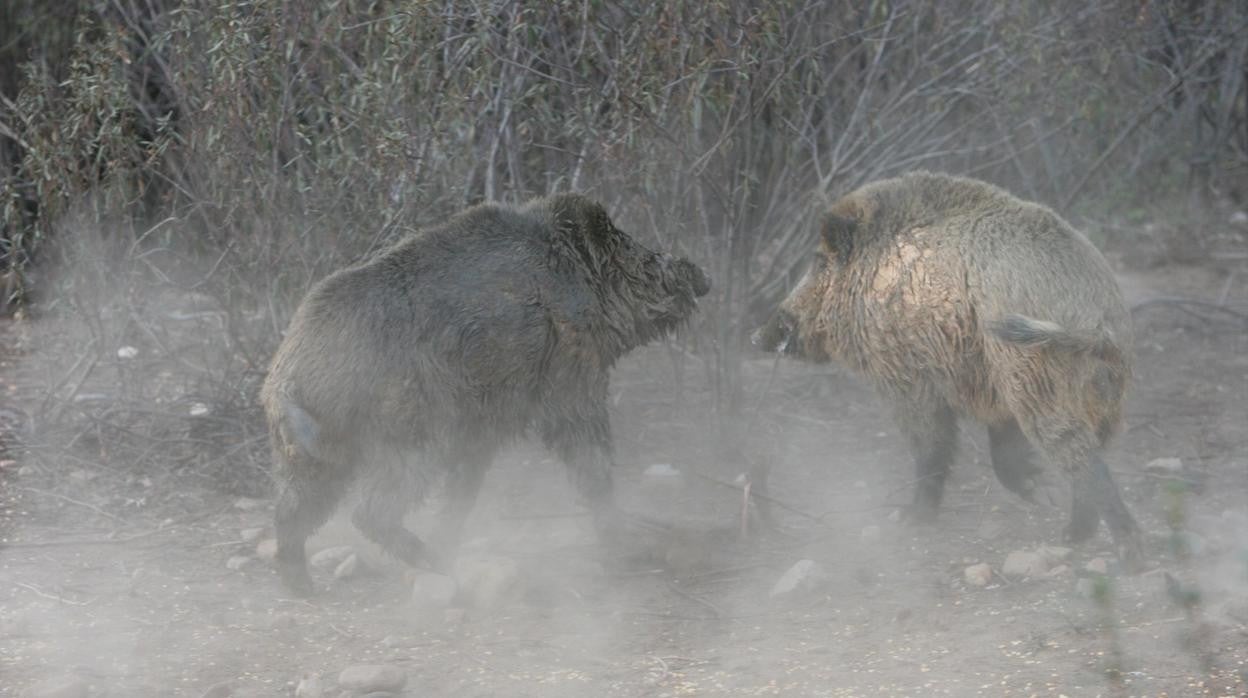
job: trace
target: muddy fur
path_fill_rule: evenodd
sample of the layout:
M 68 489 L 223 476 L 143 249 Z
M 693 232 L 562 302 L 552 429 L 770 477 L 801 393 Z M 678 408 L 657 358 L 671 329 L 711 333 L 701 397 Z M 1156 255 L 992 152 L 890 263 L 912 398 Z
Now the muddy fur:
M 440 226 L 416 232 L 370 260 L 327 277 L 307 294 L 274 358 L 261 395 L 271 432 L 276 461 L 278 565 L 284 582 L 299 593 L 311 590 L 303 552 L 306 538 L 328 518 L 352 480 L 364 480 L 365 493 L 352 519 L 362 532 L 408 564 L 440 566 L 437 550 L 452 550 L 496 450 L 532 428 L 567 465 L 576 490 L 594 512 L 601 532 L 609 536 L 616 525 L 610 476 L 611 440 L 606 405 L 609 371 L 619 356 L 686 321 L 710 284 L 694 264 L 648 250 L 617 229 L 599 204 L 575 194 L 537 200 L 519 209 L 487 204 L 467 210 Z M 446 478 L 447 506 L 430 546 L 404 527 L 401 519 L 436 479 Z
M 910 515 L 923 521 L 935 515 L 956 445 L 956 419 L 969 416 L 988 426 L 994 469 L 1004 485 L 1024 496 L 1031 495 L 1032 477 L 1047 462 L 1073 475 L 1072 517 L 1066 533 L 1074 542 L 1091 536 L 1103 517 L 1125 562 L 1137 563 L 1140 556 L 1137 530 L 1099 453 L 1121 423 L 1121 407 L 1131 374 L 1131 321 L 1110 267 L 1094 246 L 1053 211 L 978 180 L 921 172 L 866 185 L 838 200 L 822 217 L 820 242 L 807 274 L 754 339 L 767 350 L 782 349 L 814 361 L 843 361 L 869 377 L 889 402 L 916 458 L 919 482 Z

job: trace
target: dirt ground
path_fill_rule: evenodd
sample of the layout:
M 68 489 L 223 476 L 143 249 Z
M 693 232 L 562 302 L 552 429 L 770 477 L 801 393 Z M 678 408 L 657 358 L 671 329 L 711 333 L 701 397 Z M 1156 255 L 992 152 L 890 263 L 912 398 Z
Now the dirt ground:
M 16 696 L 48 681 L 68 681 L 65 696 L 287 696 L 304 680 L 301 696 L 339 696 L 338 673 L 352 664 L 391 664 L 407 675 L 402 695 L 533 696 L 817 695 L 822 696 L 1145 696 L 1248 695 L 1248 334 L 1242 320 L 1204 308 L 1161 303 L 1136 310 L 1138 373 L 1124 431 L 1106 456 L 1147 536 L 1152 569 L 1136 576 L 1117 575 L 1105 530 L 1048 574 L 1018 578 L 1002 574 L 1008 553 L 1059 544 L 1065 511 L 1021 502 L 994 481 L 981 428 L 963 424 L 963 444 L 937 525 L 919 529 L 897 522 L 896 511 L 910 496 L 913 468 L 886 411 L 863 383 L 839 367 L 780 363 L 759 355 L 745 365 L 746 410 L 729 428 L 714 429 L 705 367 L 693 356 L 683 356 L 683 389 L 677 396 L 673 352 L 661 345 L 639 351 L 621 364 L 612 382 L 619 485 L 625 505 L 673 526 L 655 533 L 653 562 L 622 573 L 604 562 L 558 464 L 533 444 L 520 444 L 495 463 L 461 557 L 496 584 L 475 596 L 463 591 L 449 611 L 412 600 L 412 573 L 367 547 L 340 517 L 309 543 L 309 551 L 350 544 L 364 564 L 343 580 L 316 570 L 320 594 L 308 602 L 285 595 L 248 530 L 271 524 L 271 504 L 197 490 L 159 491 L 123 503 L 108 494 L 109 473 L 72 461 L 59 471 L 5 459 L 0 468 L 0 696 Z M 1121 274 L 1131 303 L 1165 297 L 1200 298 L 1248 311 L 1248 270 L 1168 266 Z M 743 491 L 732 482 L 753 463 L 767 463 L 779 532 L 762 531 L 754 509 L 741 536 Z M 823 574 L 792 594 L 771 597 L 772 586 L 802 558 L 816 561 Z M 17 355 L 8 341 L 0 376 L 7 385 L 38 349 Z M 969 583 L 964 571 L 981 562 L 994 571 L 983 587 Z M 1096 557 L 1110 562 L 1106 581 L 1084 568 Z M 1167 457 L 1181 459 L 1179 472 L 1161 469 Z M 411 524 L 428 527 L 426 513 Z

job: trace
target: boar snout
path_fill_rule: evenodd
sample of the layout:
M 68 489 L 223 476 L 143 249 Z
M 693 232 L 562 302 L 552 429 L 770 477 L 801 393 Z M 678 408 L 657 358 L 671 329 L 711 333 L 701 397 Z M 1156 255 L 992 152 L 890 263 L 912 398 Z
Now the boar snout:
M 797 324 L 791 314 L 783 310 L 777 310 L 767 322 L 751 334 L 751 342 L 757 347 L 767 352 L 791 353 L 795 350 L 798 340 Z
M 711 290 L 711 283 L 709 278 L 702 269 L 690 262 L 684 260 L 684 264 L 688 266 L 687 274 L 692 288 L 697 297 L 703 297 Z
M 702 269 L 687 259 L 673 257 L 665 254 L 662 258 L 663 265 L 669 272 L 688 285 L 695 297 L 703 297 L 708 293 L 711 287 L 711 283 L 709 278 Z

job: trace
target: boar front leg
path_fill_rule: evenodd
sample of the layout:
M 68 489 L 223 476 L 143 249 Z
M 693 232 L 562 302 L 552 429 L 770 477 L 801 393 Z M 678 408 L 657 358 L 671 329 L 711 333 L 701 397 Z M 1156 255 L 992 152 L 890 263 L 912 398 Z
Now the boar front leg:
M 586 409 L 583 413 L 558 415 L 546 420 L 541 429 L 543 441 L 565 464 L 572 484 L 583 504 L 590 509 L 599 537 L 609 546 L 623 542 L 623 518 L 615 503 L 611 470 L 613 463 L 609 422 L 604 405 Z
M 910 447 L 916 466 L 916 489 L 912 505 L 907 513 L 907 520 L 918 523 L 929 522 L 935 519 L 942 499 L 944 487 L 956 449 L 957 435 L 956 414 L 944 400 L 937 398 L 911 396 L 898 399 L 897 422 Z

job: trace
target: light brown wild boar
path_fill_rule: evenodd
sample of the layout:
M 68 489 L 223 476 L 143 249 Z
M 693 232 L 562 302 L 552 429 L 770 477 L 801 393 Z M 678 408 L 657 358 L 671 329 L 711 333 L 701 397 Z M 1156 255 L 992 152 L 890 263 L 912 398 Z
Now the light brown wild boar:
M 1028 498 L 1032 492 L 1036 453 L 1072 475 L 1073 503 L 1066 536 L 1072 543 L 1088 539 L 1105 519 L 1124 566 L 1137 567 L 1142 560 L 1138 529 L 1099 453 L 1120 425 L 1122 401 L 1131 375 L 1131 321 L 1107 261 L 1087 239 L 1046 206 L 1021 200 L 986 182 L 940 174 L 917 172 L 871 183 L 839 199 L 821 218 L 821 239 L 808 273 L 754 338 L 755 344 L 818 362 L 840 360 L 867 375 L 890 404 L 917 461 L 918 485 L 908 516 L 919 521 L 935 517 L 956 445 L 958 415 L 972 417 L 988 426 L 994 471 L 1008 488 Z

